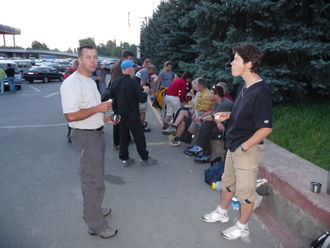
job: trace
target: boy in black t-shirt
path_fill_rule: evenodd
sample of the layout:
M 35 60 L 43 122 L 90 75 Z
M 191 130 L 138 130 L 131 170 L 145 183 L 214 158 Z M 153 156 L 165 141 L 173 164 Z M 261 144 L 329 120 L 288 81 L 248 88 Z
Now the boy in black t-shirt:
M 231 112 L 222 112 L 215 116 L 219 122 L 229 119 L 226 131 L 226 146 L 228 150 L 225 163 L 225 170 L 222 179 L 222 193 L 220 203 L 216 210 L 203 216 L 203 220 L 207 222 L 228 222 L 229 219 L 227 211 L 233 196 L 236 195 L 241 205 L 240 212 L 240 217 L 237 223 L 233 226 L 221 232 L 222 237 L 229 240 L 234 240 L 243 237 L 249 236 L 248 221 L 258 197 L 256 190 L 256 182 L 258 171 L 258 162 L 260 157 L 263 141 L 272 131 L 272 101 L 271 92 L 269 87 L 258 74 L 259 69 L 263 55 L 262 51 L 254 45 L 246 44 L 233 48 L 234 59 L 231 63 L 231 71 L 234 78 L 239 76 L 244 79 L 244 83 L 239 87 L 233 107 Z

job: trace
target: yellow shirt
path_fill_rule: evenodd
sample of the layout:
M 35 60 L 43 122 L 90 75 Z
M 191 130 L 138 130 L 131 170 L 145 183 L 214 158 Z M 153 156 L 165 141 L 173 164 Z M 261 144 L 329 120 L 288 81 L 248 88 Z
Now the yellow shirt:
M 204 91 L 199 94 L 196 105 L 196 110 L 200 112 L 207 112 L 212 110 L 214 103 L 214 101 L 210 90 L 209 89 L 205 89 Z

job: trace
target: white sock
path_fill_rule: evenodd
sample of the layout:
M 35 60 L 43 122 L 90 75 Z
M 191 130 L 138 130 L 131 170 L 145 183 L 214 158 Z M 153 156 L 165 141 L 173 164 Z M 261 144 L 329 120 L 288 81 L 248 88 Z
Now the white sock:
M 223 214 L 227 213 L 228 210 L 226 209 L 227 210 L 222 209 L 219 205 L 217 208 L 218 213 Z
M 238 220 L 237 223 L 236 223 L 239 228 L 241 229 L 245 229 L 248 224 L 241 224 Z

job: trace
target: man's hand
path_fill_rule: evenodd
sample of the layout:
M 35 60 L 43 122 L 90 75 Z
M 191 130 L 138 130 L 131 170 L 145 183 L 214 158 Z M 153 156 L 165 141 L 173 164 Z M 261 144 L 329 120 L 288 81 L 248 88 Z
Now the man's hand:
M 192 117 L 192 121 L 197 122 L 201 122 L 202 121 L 201 118 L 202 117 L 194 116 Z
M 109 101 L 109 100 L 105 102 L 100 103 L 102 104 L 97 105 L 98 111 L 98 112 L 102 112 L 104 113 L 109 111 L 109 110 L 112 106 L 112 101 Z
M 207 115 L 209 116 L 202 117 L 203 121 L 213 121 L 213 119 L 211 115 Z
M 214 114 L 214 118 L 216 123 L 222 122 L 228 119 L 229 119 L 230 115 L 231 112 L 218 112 Z
M 225 130 L 225 128 L 223 124 L 219 122 L 218 124 L 217 122 L 217 127 L 219 131 L 224 132 Z
M 149 94 L 150 88 L 147 86 L 143 86 L 144 93 L 145 92 Z
M 105 115 L 104 118 L 104 122 L 107 123 L 115 125 L 116 125 L 120 122 L 116 122 L 112 121 L 111 115 Z

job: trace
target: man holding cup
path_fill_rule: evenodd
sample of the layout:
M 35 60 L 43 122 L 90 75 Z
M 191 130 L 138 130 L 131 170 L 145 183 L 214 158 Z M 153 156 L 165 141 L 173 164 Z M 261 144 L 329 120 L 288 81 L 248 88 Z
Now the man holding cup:
M 78 155 L 80 166 L 80 176 L 82 189 L 84 213 L 83 217 L 89 229 L 88 232 L 91 235 L 97 235 L 103 238 L 110 238 L 116 235 L 118 231 L 111 228 L 106 221 L 104 217 L 110 214 L 111 208 L 102 208 L 102 204 L 105 192 L 104 177 L 104 167 L 105 145 L 103 134 L 103 127 L 105 122 L 112 123 L 110 116 L 105 116 L 105 113 L 112 107 L 112 102 L 101 102 L 101 97 L 94 81 L 91 77 L 97 66 L 98 58 L 95 48 L 88 45 L 78 47 L 78 58 L 79 66 L 76 72 L 75 72 L 62 83 L 61 90 L 62 106 L 64 115 L 68 122 L 71 129 L 71 140 Z

